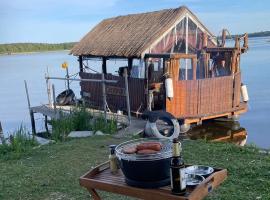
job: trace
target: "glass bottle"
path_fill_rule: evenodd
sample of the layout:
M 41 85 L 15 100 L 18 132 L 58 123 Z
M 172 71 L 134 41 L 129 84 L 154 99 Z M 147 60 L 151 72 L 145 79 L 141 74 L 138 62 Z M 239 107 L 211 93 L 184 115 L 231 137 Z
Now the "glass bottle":
M 115 156 L 115 151 L 116 145 L 111 145 L 109 146 L 110 148 L 109 162 L 111 173 L 116 174 L 118 170 L 117 159 L 116 154 Z
M 173 138 L 173 150 L 170 166 L 171 184 L 171 191 L 173 194 L 180 195 L 184 195 L 186 192 L 186 184 L 185 171 L 185 167 L 184 162 L 181 156 L 181 144 L 176 137 L 174 140 Z

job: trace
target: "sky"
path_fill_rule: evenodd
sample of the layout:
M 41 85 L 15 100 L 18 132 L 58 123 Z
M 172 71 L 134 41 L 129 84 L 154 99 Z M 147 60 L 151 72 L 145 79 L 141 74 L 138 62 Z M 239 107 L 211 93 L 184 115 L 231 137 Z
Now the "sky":
M 216 36 L 222 28 L 227 28 L 232 34 L 270 30 L 270 0 L 227 0 L 223 1 L 219 0 L 0 0 L 0 43 L 31 42 L 39 42 L 54 43 L 78 41 L 98 23 L 103 19 L 115 16 L 144 12 L 159 10 L 169 8 L 176 8 L 183 5 L 187 6 Z

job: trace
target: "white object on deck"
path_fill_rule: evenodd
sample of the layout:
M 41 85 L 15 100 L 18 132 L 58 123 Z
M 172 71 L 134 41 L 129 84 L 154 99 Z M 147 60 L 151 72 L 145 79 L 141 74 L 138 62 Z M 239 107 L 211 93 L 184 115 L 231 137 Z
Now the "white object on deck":
M 55 141 L 48 139 L 37 136 L 34 137 L 36 141 L 39 145 L 46 145 Z
M 93 135 L 93 132 L 91 131 L 71 131 L 68 136 L 68 137 L 73 138 L 77 138 L 88 137 Z
M 172 78 L 166 78 L 165 81 L 166 95 L 167 98 L 173 98 L 174 94 L 173 89 L 173 83 Z
M 247 86 L 243 84 L 241 86 L 241 95 L 244 102 L 245 102 L 249 101 L 248 91 L 247 90 Z

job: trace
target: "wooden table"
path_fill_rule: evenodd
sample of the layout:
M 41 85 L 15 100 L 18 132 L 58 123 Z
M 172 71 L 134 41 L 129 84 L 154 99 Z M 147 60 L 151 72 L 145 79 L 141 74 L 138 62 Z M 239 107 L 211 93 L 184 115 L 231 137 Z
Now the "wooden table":
M 146 189 L 128 186 L 125 182 L 124 176 L 120 169 L 117 174 L 112 174 L 109 168 L 109 161 L 100 165 L 89 171 L 84 175 L 80 177 L 80 185 L 84 187 L 89 191 L 92 196 L 94 200 L 101 200 L 101 198 L 97 192 L 96 189 L 105 191 L 124 195 L 134 197 L 141 199 L 158 200 L 200 200 L 207 196 L 213 189 L 217 187 L 226 179 L 227 175 L 227 169 L 214 169 L 214 173 L 213 173 L 208 177 L 200 184 L 194 188 L 187 187 L 187 192 L 185 196 L 179 196 L 171 194 L 171 190 L 170 186 L 163 187 L 155 189 Z

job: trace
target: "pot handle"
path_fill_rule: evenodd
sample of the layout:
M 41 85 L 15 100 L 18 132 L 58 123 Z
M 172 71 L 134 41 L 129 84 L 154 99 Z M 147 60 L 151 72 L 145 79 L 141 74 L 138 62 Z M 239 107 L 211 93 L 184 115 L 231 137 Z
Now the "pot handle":
M 214 182 L 214 178 L 213 176 L 210 180 L 205 183 L 205 187 L 207 187 L 208 192 L 211 192 L 213 189 L 212 183 Z

